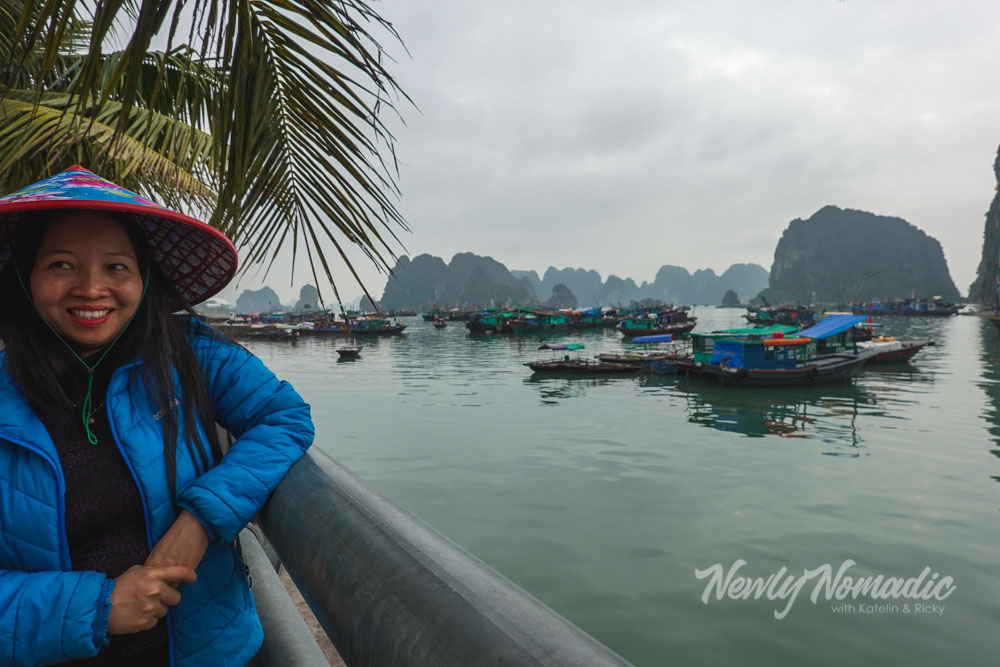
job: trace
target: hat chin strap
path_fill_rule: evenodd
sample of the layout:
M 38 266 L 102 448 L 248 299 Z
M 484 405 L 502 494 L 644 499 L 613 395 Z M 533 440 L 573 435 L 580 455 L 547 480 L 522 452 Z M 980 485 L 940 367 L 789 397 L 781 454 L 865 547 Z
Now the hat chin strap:
M 129 318 L 125 325 L 106 348 L 98 359 L 92 365 L 87 363 L 72 346 L 46 319 L 38 309 L 20 274 L 19 269 L 15 264 L 14 271 L 22 290 L 38 316 L 41 320 L 57 338 L 85 368 L 88 376 L 87 389 L 81 411 L 82 422 L 85 430 L 88 442 L 92 445 L 98 444 L 97 437 L 90 428 L 90 417 L 92 410 L 92 394 L 94 375 L 96 369 L 127 329 L 137 314 L 139 308 L 142 304 L 149 284 L 150 269 L 147 269 L 140 298 L 135 310 Z

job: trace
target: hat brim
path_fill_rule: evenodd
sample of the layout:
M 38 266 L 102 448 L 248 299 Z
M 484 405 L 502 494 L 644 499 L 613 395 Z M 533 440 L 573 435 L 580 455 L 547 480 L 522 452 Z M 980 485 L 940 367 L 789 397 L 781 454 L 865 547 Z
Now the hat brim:
M 220 292 L 235 277 L 239 257 L 233 243 L 214 227 L 183 214 L 171 211 L 152 202 L 147 204 L 93 199 L 71 199 L 67 198 L 0 202 L 0 269 L 12 256 L 14 230 L 34 213 L 50 210 L 92 210 L 113 212 L 123 214 L 134 220 L 147 239 L 152 256 L 178 291 L 192 305 L 203 302 Z

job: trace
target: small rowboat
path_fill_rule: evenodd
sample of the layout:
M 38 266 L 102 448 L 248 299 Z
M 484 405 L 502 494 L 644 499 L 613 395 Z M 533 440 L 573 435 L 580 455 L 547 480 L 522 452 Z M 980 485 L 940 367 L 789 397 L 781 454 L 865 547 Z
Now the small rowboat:
M 339 360 L 353 360 L 358 359 L 363 348 L 362 346 L 344 346 L 346 347 L 337 348 L 337 352 L 339 356 Z

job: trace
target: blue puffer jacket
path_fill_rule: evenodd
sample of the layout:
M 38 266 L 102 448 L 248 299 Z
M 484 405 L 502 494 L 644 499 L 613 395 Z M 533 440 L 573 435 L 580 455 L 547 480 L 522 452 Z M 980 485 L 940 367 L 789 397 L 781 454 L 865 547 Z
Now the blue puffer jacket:
M 239 532 L 258 511 L 289 468 L 311 444 L 314 432 L 308 407 L 290 385 L 277 379 L 258 359 L 240 347 L 215 337 L 204 325 L 193 325 L 197 332 L 188 337 L 203 366 L 217 421 L 238 438 L 216 467 L 198 476 L 184 446 L 178 446 L 177 479 L 180 505 L 202 520 L 213 538 L 192 585 L 181 585 L 182 601 L 168 613 L 172 665 L 244 665 L 261 646 L 262 633 L 238 548 L 233 543 Z M 5 355 L 0 352 L 0 665 L 46 665 L 95 655 L 106 642 L 111 581 L 99 572 L 72 572 L 64 522 L 64 479 L 52 439 L 13 382 Z M 145 393 L 137 361 L 114 371 L 105 403 L 118 446 L 137 481 L 144 505 L 149 543 L 155 544 L 175 520 L 164 464 L 160 415 Z

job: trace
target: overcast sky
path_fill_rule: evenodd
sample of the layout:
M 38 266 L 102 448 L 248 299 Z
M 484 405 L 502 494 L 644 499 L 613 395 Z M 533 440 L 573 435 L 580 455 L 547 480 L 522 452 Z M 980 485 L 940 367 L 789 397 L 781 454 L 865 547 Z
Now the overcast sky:
M 984 217 L 997 185 L 992 170 L 1000 138 L 1000 3 L 945 0 L 615 0 L 507 0 L 503 2 L 384 0 L 373 5 L 399 32 L 410 54 L 389 43 L 397 62 L 389 67 L 419 109 L 400 104 L 406 126 L 395 126 L 402 195 L 398 203 L 413 231 L 401 234 L 401 255 L 433 254 L 449 261 L 455 253 L 468 251 L 494 257 L 512 269 L 583 268 L 649 282 L 663 263 L 721 272 L 735 262 L 756 262 L 769 269 L 782 231 L 793 218 L 806 218 L 826 204 L 902 217 L 940 241 L 957 288 L 965 294 L 979 264 Z M 306 276 L 297 273 L 294 287 L 280 270 L 267 280 L 285 300 L 293 300 Z M 386 280 L 361 260 L 362 275 L 379 298 Z M 352 299 L 362 292 L 345 280 L 341 294 Z

